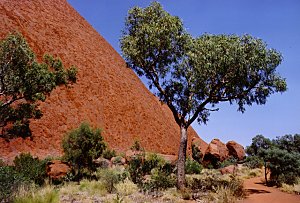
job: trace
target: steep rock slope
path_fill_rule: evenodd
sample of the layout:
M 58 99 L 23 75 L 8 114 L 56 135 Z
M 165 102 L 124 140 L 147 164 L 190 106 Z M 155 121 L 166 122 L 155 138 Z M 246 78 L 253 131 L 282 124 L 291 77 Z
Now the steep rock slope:
M 103 128 L 103 136 L 112 148 L 119 150 L 129 149 L 134 140 L 139 140 L 147 151 L 152 151 L 167 154 L 176 154 L 179 143 L 179 130 L 170 111 L 163 105 L 150 93 L 133 71 L 127 68 L 124 61 L 114 49 L 64 0 L 0 0 L 0 39 L 4 38 L 9 32 L 18 31 L 23 35 L 39 58 L 45 53 L 49 53 L 62 59 L 66 67 L 75 64 L 79 70 L 77 83 L 71 89 L 63 88 L 56 89 L 41 107 L 44 113 L 42 119 L 30 122 L 33 133 L 33 139 L 15 139 L 8 142 L 0 138 L 0 158 L 10 161 L 20 152 L 30 152 L 41 157 L 61 155 L 61 139 L 66 132 L 78 126 L 83 121 L 88 121 L 95 127 Z M 189 147 L 191 138 L 198 135 L 190 128 L 189 135 Z M 206 149 L 207 144 L 201 140 L 202 149 Z

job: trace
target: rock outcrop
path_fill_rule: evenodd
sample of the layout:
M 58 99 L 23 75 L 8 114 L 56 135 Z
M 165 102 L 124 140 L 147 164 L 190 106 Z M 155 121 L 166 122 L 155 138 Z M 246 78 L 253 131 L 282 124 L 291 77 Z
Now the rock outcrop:
M 234 141 L 229 141 L 226 145 L 227 149 L 228 147 L 229 152 L 229 156 L 231 156 L 239 160 L 243 160 L 245 157 L 245 150 L 243 146 Z
M 52 180 L 59 180 L 63 177 L 67 175 L 67 173 L 71 170 L 68 164 L 63 162 L 59 160 L 53 160 L 49 162 L 48 161 L 46 170 L 48 177 Z
M 8 162 L 21 152 L 29 152 L 42 158 L 46 156 L 58 156 L 62 155 L 61 140 L 65 133 L 79 126 L 81 122 L 87 121 L 94 127 L 102 128 L 104 138 L 111 148 L 121 151 L 125 151 L 132 145 L 134 140 L 139 140 L 146 150 L 166 154 L 177 154 L 180 140 L 179 129 L 170 110 L 157 99 L 144 85 L 132 70 L 128 68 L 121 57 L 93 28 L 90 24 L 86 21 L 64 0 L 0 0 L 0 39 L 4 38 L 10 32 L 19 31 L 25 38 L 40 60 L 45 52 L 61 58 L 65 66 L 76 65 L 78 69 L 78 82 L 71 88 L 60 87 L 53 91 L 50 96 L 40 107 L 44 114 L 42 118 L 31 122 L 31 127 L 33 135 L 32 139 L 16 139 L 9 141 L 0 138 L 0 158 Z M 189 149 L 192 137 L 198 137 L 191 127 L 188 132 L 189 136 Z M 197 138 L 205 146 L 205 142 Z
M 203 158 L 203 162 L 206 164 L 213 162 L 221 162 L 228 158 L 229 156 L 229 152 L 225 144 L 218 139 L 213 139 L 209 144 L 206 150 Z

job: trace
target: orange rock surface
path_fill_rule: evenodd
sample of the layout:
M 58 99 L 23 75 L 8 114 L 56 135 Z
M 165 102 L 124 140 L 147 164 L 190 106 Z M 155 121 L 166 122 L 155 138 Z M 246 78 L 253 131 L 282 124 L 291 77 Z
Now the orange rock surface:
M 130 147 L 135 140 L 139 140 L 146 150 L 166 154 L 177 154 L 180 137 L 178 128 L 169 109 L 163 105 L 147 89 L 131 69 L 127 68 L 123 59 L 93 28 L 90 24 L 86 21 L 64 0 L 0 0 L 0 39 L 4 38 L 10 32 L 16 31 L 21 32 L 40 59 L 45 52 L 61 58 L 65 66 L 75 65 L 79 68 L 78 81 L 70 90 L 64 87 L 57 88 L 45 102 L 41 104 L 41 108 L 44 113 L 43 119 L 31 121 L 31 127 L 33 134 L 32 139 L 15 139 L 8 142 L 0 138 L 0 158 L 10 162 L 19 152 L 29 152 L 40 157 L 51 156 L 58 156 L 62 154 L 61 145 L 61 140 L 66 132 L 79 126 L 81 122 L 86 121 L 90 122 L 92 126 L 102 128 L 104 138 L 112 148 L 124 151 Z M 189 148 L 192 137 L 197 136 L 191 127 L 189 132 Z M 206 149 L 207 144 L 201 140 L 202 149 Z

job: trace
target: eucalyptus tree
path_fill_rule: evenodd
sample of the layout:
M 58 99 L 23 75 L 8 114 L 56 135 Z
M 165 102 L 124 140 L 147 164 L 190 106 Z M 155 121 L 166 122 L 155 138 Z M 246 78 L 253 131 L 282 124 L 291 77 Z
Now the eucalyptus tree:
M 148 79 L 150 89 L 154 88 L 153 92 L 172 111 L 174 118 L 180 129 L 180 141 L 177 166 L 177 186 L 180 190 L 185 187 L 185 165 L 187 142 L 187 129 L 196 119 L 201 125 L 206 123 L 211 112 L 219 110 L 215 106 L 221 102 L 237 103 L 238 111 L 245 112 L 245 105 L 260 104 L 265 104 L 269 96 L 276 92 L 284 92 L 286 88 L 286 82 L 276 71 L 276 67 L 282 62 L 282 55 L 274 49 L 268 49 L 266 44 L 261 40 L 248 35 L 241 36 L 231 35 L 213 35 L 205 34 L 195 38 L 186 32 L 181 19 L 166 12 L 159 3 L 155 2 L 145 8 L 135 7 L 129 10 L 120 42 L 123 55 L 129 67 L 133 69 L 139 76 L 143 76 Z
M 54 88 L 60 85 L 67 85 L 76 82 L 77 69 L 73 65 L 70 69 L 65 70 L 61 60 L 50 55 L 45 55 L 42 63 L 38 62 L 35 55 L 21 34 L 15 33 L 17 34 L 10 34 L 0 42 L 0 137 L 10 138 L 16 136 L 26 137 L 31 135 L 29 124 L 31 118 L 38 119 L 42 117 L 42 112 L 39 108 L 39 104 L 44 101 Z

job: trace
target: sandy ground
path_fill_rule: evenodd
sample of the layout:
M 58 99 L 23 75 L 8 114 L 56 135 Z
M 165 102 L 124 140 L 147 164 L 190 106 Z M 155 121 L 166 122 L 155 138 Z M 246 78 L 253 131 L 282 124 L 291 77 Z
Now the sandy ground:
M 255 177 L 257 178 L 253 178 L 246 180 L 245 179 L 244 186 L 247 192 L 247 196 L 246 199 L 239 201 L 239 203 L 300 203 L 300 195 L 296 195 L 285 193 L 276 188 L 272 187 L 268 187 L 262 184 L 262 177 Z

